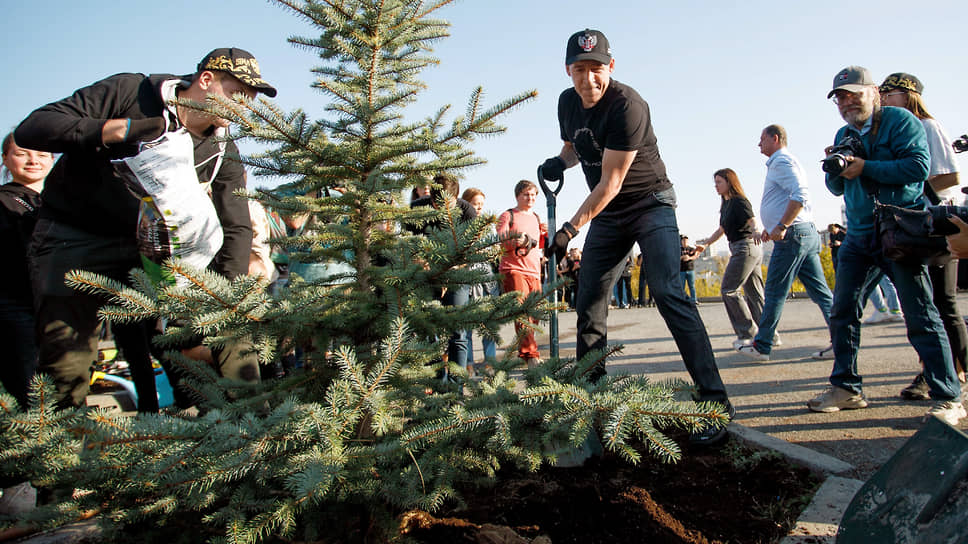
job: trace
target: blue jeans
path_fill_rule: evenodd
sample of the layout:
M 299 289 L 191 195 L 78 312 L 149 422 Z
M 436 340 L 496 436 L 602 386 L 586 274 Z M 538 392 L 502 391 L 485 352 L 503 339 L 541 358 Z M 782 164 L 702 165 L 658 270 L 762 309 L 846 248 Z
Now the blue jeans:
M 681 287 L 684 291 L 688 288 L 690 299 L 693 303 L 697 302 L 695 283 L 695 270 L 688 270 L 686 271 L 680 271 Z
M 484 361 L 492 360 L 496 360 L 496 343 L 488 338 L 482 336 L 481 339 Z M 469 365 L 474 363 L 474 347 L 472 330 L 467 332 L 467 362 Z
M 908 339 L 924 363 L 924 376 L 934 400 L 950 400 L 960 398 L 960 389 L 955 372 L 949 343 L 939 314 L 932 300 L 932 284 L 925 265 L 901 263 L 884 258 L 879 251 L 872 250 L 872 235 L 854 235 L 849 232 L 839 252 L 838 274 L 830 323 L 835 360 L 829 380 L 832 385 L 857 393 L 862 392 L 862 378 L 858 373 L 857 362 L 861 333 L 860 321 L 866 296 L 875 286 L 882 271 L 891 279 L 898 293 L 907 328 Z
M 493 360 L 497 359 L 496 350 L 497 346 L 495 342 L 489 338 L 481 336 L 481 339 L 484 361 Z M 467 331 L 467 364 L 474 364 L 474 354 L 473 335 L 472 331 Z M 498 282 L 489 282 L 484 284 L 484 296 L 500 296 L 500 287 Z
M 617 281 L 615 289 L 616 289 L 616 293 L 617 305 L 621 308 L 627 308 L 631 303 L 631 277 L 620 276 Z
M 795 278 L 799 278 L 811 300 L 818 305 L 825 321 L 829 325 L 833 297 L 825 279 L 819 256 L 820 246 L 820 239 L 813 222 L 791 224 L 782 240 L 774 242 L 773 251 L 768 268 L 764 291 L 764 305 L 754 345 L 759 352 L 769 354 L 772 349 L 772 343 L 783 309 L 786 298 L 793 284 Z
M 877 285 L 881 289 L 875 288 L 871 291 L 869 299 L 875 310 L 885 312 L 889 310 L 893 312 L 899 311 L 900 307 L 897 292 L 887 275 L 883 275 Z
M 448 343 L 448 360 L 458 365 L 463 368 L 467 368 L 468 364 L 469 331 L 465 330 L 459 330 L 452 333 Z M 469 284 L 453 288 L 448 288 L 441 300 L 443 306 L 461 306 L 465 305 L 469 302 L 470 288 Z
M 603 213 L 592 220 L 584 245 L 577 297 L 577 359 L 593 351 L 607 348 L 607 313 L 612 287 L 624 269 L 626 256 L 636 242 L 643 251 L 643 265 L 648 283 L 660 313 L 674 338 L 687 370 L 697 386 L 700 400 L 723 402 L 728 398 L 716 364 L 706 329 L 695 305 L 686 298 L 679 281 L 680 240 L 675 213 L 675 192 L 670 189 L 645 196 L 634 206 L 617 213 Z M 605 363 L 601 362 L 594 372 L 592 379 L 605 375 Z

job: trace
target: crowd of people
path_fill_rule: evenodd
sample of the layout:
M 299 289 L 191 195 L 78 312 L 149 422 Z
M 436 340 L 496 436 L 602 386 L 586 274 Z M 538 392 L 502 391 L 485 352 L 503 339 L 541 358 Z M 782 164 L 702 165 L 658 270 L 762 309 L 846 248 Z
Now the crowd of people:
M 829 95 L 845 122 L 826 151 L 829 155 L 849 141 L 854 141 L 840 171 L 826 169 L 826 189 L 845 200 L 847 227 L 829 226 L 836 270 L 835 292 L 828 286 L 820 260 L 820 237 L 813 219 L 808 175 L 788 146 L 788 132 L 779 124 L 768 125 L 760 134 L 759 150 L 768 158 L 759 215 L 755 215 L 736 174 L 728 168 L 716 171 L 712 180 L 722 199 L 719 228 L 694 249 L 677 231 L 674 214 L 675 196 L 656 146 L 647 103 L 633 89 L 611 78 L 616 63 L 602 32 L 586 29 L 568 38 L 565 65 L 573 85 L 559 96 L 558 117 L 563 149 L 542 164 L 547 179 L 558 179 L 564 169 L 581 163 L 591 194 L 549 242 L 549 255 L 562 253 L 582 226 L 591 225 L 583 247 L 583 264 L 577 292 L 577 357 L 606 346 L 606 315 L 609 287 L 621 282 L 624 256 L 635 242 L 640 245 L 645 278 L 703 400 L 719 401 L 733 414 L 696 307 L 691 263 L 696 253 L 726 234 L 731 253 L 720 291 L 737 338 L 732 347 L 754 360 L 767 361 L 780 341 L 775 331 L 794 280 L 799 278 L 829 328 L 831 343 L 815 352 L 813 358 L 834 360 L 828 387 L 807 403 L 808 410 L 826 412 L 867 407 L 857 368 L 862 307 L 884 276 L 897 292 L 897 308 L 875 298 L 876 319 L 903 319 L 923 370 L 901 396 L 935 400 L 928 413 L 954 425 L 966 416 L 959 383 L 964 383 L 964 321 L 955 303 L 956 264 L 950 259 L 942 266 L 929 266 L 922 260 L 885 257 L 873 217 L 882 204 L 921 210 L 928 203 L 941 203 L 957 194 L 958 180 L 951 142 L 923 106 L 921 81 L 907 73 L 894 73 L 878 86 L 867 69 L 851 65 L 836 74 Z M 948 247 L 953 257 L 965 257 L 966 224 L 953 216 L 960 233 L 949 236 Z M 761 278 L 762 242 L 774 243 L 765 281 Z M 691 438 L 709 443 L 720 438 L 712 428 Z M 679 281 L 675 281 L 674 253 L 679 250 Z
M 546 261 L 565 278 L 564 301 L 577 317 L 576 358 L 596 358 L 608 346 L 608 308 L 613 299 L 619 308 L 655 305 L 674 339 L 696 389 L 696 400 L 719 404 L 731 419 L 735 413 L 718 370 L 708 332 L 697 309 L 694 261 L 709 245 L 726 236 L 731 254 L 721 281 L 721 297 L 736 337 L 732 348 L 755 360 L 766 361 L 781 342 L 776 331 L 793 281 L 799 278 L 830 330 L 830 344 L 815 351 L 814 358 L 834 360 L 828 386 L 807 404 L 810 411 L 827 412 L 867 407 L 857 366 L 863 308 L 870 296 L 876 312 L 865 323 L 902 318 L 922 369 L 902 396 L 936 401 L 929 413 L 954 425 L 966 415 L 960 394 L 968 356 L 968 331 L 955 301 L 956 260 L 937 266 L 888 258 L 879 252 L 874 212 L 881 203 L 917 210 L 929 203 L 951 203 L 961 192 L 950 140 L 924 107 L 922 82 L 908 73 L 891 74 L 878 86 L 867 69 L 851 65 L 836 74 L 829 95 L 846 124 L 838 130 L 832 142 L 857 141 L 864 152 L 846 157 L 843 171 L 826 173 L 826 189 L 845 199 L 847 226 L 828 226 L 837 281 L 831 293 L 820 262 L 820 237 L 814 223 L 809 175 L 789 149 L 786 128 L 772 123 L 760 132 L 759 149 L 767 159 L 762 198 L 757 214 L 733 169 L 717 169 L 711 179 L 721 199 L 718 229 L 693 247 L 677 228 L 675 191 L 660 155 L 648 104 L 635 89 L 612 78 L 616 63 L 604 33 L 586 28 L 568 37 L 564 64 L 572 83 L 557 99 L 561 150 L 542 163 L 545 179 L 560 180 L 564 170 L 580 164 L 590 193 L 557 232 L 550 232 L 535 209 L 539 187 L 526 179 L 513 187 L 514 206 L 497 215 L 494 235 L 501 238 L 502 258 L 486 271 L 501 280 L 439 293 L 443 305 L 462 305 L 472 298 L 513 292 L 522 297 L 541 290 Z M 3 162 L 10 180 L 0 188 L 4 251 L 16 257 L 16 266 L 6 268 L 0 300 L 0 319 L 12 362 L 0 367 L 2 386 L 26 405 L 28 378 L 38 370 L 52 376 L 61 407 L 82 405 L 87 394 L 102 326 L 97 313 L 103 299 L 65 286 L 66 272 L 80 268 L 123 282 L 142 262 L 136 231 L 142 199 L 130 192 L 114 161 L 136 156 L 162 136 L 190 147 L 194 170 L 219 227 L 220 240 L 210 256 L 211 269 L 229 279 L 249 273 L 283 280 L 292 271 L 284 255 L 265 244 L 265 240 L 304 228 L 297 218 L 286 218 L 250 204 L 236 193 L 247 185 L 240 162 L 226 159 L 239 151 L 224 135 L 228 121 L 172 102 L 175 97 L 203 101 L 208 95 L 276 96 L 276 89 L 263 80 L 254 56 L 236 47 L 209 52 L 190 76 L 119 74 L 77 90 L 72 96 L 36 109 L 3 142 Z M 128 323 L 113 327 L 139 393 L 138 411 L 157 412 L 151 338 L 159 333 L 151 323 Z M 476 188 L 460 191 L 456 177 L 444 173 L 412 191 L 410 207 L 456 205 L 464 222 L 484 212 L 485 194 Z M 199 343 L 182 346 L 185 354 L 211 363 L 225 377 L 250 381 L 261 379 L 257 362 L 237 345 L 211 351 Z M 517 357 L 529 368 L 542 363 L 531 322 L 517 322 Z M 473 369 L 471 332 L 452 331 L 444 359 Z M 962 230 L 948 239 L 952 257 L 968 257 L 968 225 L 955 217 L 950 220 Z M 709 426 L 689 436 L 694 444 L 715 445 L 726 436 L 723 426 Z M 598 358 L 587 377 L 594 381 L 606 376 L 606 361 Z M 339 279 L 343 271 L 301 269 L 297 274 L 312 279 L 316 273 Z M 494 339 L 482 338 L 484 361 L 497 357 Z M 764 241 L 773 244 L 765 281 L 761 272 Z M 570 245 L 581 229 L 587 229 L 583 248 Z M 632 273 L 638 267 L 638 294 L 632 297 Z M 414 230 L 415 235 L 438 226 L 432 222 Z

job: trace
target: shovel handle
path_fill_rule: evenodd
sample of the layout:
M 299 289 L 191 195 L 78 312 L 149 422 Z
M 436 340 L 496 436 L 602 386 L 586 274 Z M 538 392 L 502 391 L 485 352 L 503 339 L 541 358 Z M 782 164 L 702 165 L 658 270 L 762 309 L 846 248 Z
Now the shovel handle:
M 543 192 L 546 198 L 552 198 L 558 195 L 563 187 L 563 176 L 557 180 L 553 180 L 558 184 L 553 190 L 548 184 L 543 175 L 543 168 L 540 164 L 537 169 L 537 177 Z
M 547 184 L 543 174 L 543 168 L 539 165 L 537 169 L 537 176 L 547 202 L 548 210 L 548 228 L 549 236 L 553 236 L 556 229 L 556 198 L 563 186 L 563 175 L 557 181 L 557 186 L 553 189 Z M 552 310 L 549 317 L 550 349 L 550 357 L 556 360 L 559 356 L 559 332 L 557 310 Z M 550 286 L 557 282 L 557 263 L 552 259 L 548 259 L 546 277 Z M 558 302 L 557 289 L 551 293 L 551 301 L 555 306 Z

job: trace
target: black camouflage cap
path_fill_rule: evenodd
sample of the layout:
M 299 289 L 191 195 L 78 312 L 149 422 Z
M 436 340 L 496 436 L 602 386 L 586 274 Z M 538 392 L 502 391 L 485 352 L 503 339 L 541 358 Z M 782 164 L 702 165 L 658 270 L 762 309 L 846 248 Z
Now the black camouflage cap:
M 882 92 L 887 92 L 894 89 L 898 89 L 915 92 L 922 95 L 924 87 L 918 78 L 910 74 L 900 72 L 889 75 L 880 86 L 879 89 Z
M 218 48 L 207 54 L 197 66 L 197 73 L 206 70 L 227 72 L 242 82 L 271 97 L 276 97 L 277 90 L 262 78 L 258 63 L 252 54 L 240 48 Z

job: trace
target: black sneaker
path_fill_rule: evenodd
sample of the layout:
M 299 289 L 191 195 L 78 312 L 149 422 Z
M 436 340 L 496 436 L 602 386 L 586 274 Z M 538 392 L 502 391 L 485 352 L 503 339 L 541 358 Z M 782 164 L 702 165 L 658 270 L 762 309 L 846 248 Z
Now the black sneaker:
M 919 373 L 915 378 L 910 385 L 903 389 L 900 393 L 901 397 L 907 400 L 930 400 L 929 387 L 925 380 L 923 373 Z
M 695 446 L 709 447 L 721 444 L 725 441 L 728 436 L 728 432 L 725 425 L 719 427 L 711 425 L 701 430 L 691 433 L 689 437 L 689 443 Z M 735 410 L 728 399 L 725 404 L 729 420 L 732 421 L 735 416 Z

